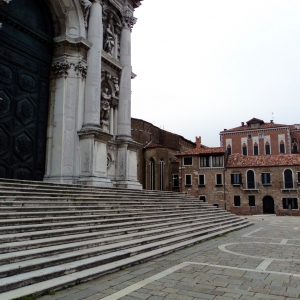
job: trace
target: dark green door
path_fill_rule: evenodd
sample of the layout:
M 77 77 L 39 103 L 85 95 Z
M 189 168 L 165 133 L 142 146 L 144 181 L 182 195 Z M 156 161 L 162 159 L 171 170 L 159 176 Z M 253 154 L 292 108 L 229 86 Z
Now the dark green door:
M 52 23 L 42 0 L 14 0 L 10 3 L 0 7 L 0 21 L 2 25 L 0 32 L 0 146 L 0 178 L 6 178 L 36 180 L 43 180 L 45 169 L 46 135 L 50 68 L 52 57 Z

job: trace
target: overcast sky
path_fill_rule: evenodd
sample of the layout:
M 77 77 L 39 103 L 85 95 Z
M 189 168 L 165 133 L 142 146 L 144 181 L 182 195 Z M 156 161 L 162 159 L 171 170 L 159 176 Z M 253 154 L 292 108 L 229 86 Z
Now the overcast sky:
M 288 124 L 300 123 L 299 110 L 300 84 L 300 0 L 144 0 L 135 13 L 138 20 L 132 31 L 132 60 L 133 72 L 138 75 L 132 82 L 132 117 L 143 119 L 168 131 L 181 135 L 194 142 L 196 136 L 202 136 L 202 143 L 208 146 L 219 146 L 219 132 L 226 128 L 233 128 L 255 117 L 268 122 L 273 118 L 275 123 Z

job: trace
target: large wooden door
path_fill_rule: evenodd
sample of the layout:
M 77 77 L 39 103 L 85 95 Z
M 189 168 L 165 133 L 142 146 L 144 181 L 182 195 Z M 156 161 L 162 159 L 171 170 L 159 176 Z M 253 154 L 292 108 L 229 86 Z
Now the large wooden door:
M 0 178 L 6 178 L 36 180 L 43 180 L 45 169 L 46 136 L 50 67 L 52 56 L 52 27 L 50 19 L 42 0 L 14 0 L 10 3 L 0 7 L 0 21 L 2 25 L 0 32 L 0 146 Z

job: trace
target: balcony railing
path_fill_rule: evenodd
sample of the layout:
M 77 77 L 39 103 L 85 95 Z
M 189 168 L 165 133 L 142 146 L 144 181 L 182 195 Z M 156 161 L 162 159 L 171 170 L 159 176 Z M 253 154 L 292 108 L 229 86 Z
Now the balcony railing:
M 242 184 L 243 190 L 259 190 L 260 186 L 260 183 L 258 182 L 247 182 Z
M 286 182 L 281 182 L 280 184 L 281 186 L 281 190 L 298 190 L 298 182 L 292 182 L 284 181 Z

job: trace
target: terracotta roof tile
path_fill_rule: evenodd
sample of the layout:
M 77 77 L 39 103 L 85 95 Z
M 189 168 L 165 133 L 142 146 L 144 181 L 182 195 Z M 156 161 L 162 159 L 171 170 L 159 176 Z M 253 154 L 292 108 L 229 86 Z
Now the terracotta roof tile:
M 182 152 L 178 153 L 176 156 L 196 155 L 205 154 L 224 154 L 225 152 L 225 147 L 211 147 L 207 148 L 197 148 Z
M 245 156 L 241 154 L 237 153 L 233 153 L 235 154 L 230 155 L 228 159 L 227 167 L 229 168 L 234 167 L 254 167 L 259 166 L 257 167 L 263 166 L 265 167 L 270 166 L 292 166 L 299 165 L 300 167 L 300 154 L 287 154 L 271 155 L 249 156 Z
M 252 127 L 245 124 L 244 126 L 240 126 L 233 128 L 222 131 L 219 133 L 224 133 L 238 131 L 256 130 L 260 129 L 273 128 L 283 127 L 287 127 L 290 125 L 282 124 L 277 124 L 273 123 L 269 122 L 271 123 L 265 123 L 261 124 L 257 127 Z
M 156 143 L 152 141 L 150 142 L 145 146 L 144 145 L 144 149 L 151 148 L 163 148 L 167 147 L 160 144 Z

